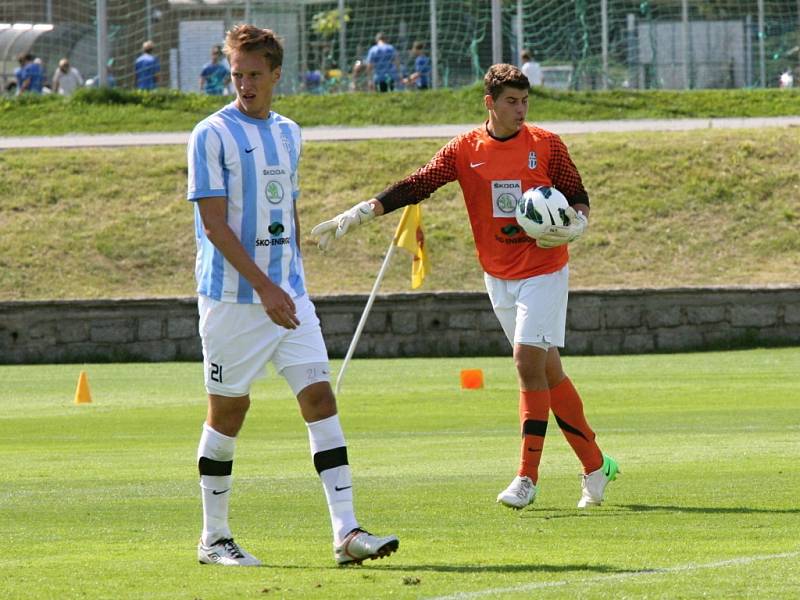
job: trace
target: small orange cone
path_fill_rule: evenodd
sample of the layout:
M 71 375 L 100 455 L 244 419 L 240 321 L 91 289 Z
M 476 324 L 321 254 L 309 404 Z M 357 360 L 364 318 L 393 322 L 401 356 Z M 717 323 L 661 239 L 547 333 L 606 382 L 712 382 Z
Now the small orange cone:
M 92 402 L 87 373 L 85 371 L 81 371 L 79 377 L 74 400 L 75 404 L 91 403 Z
M 463 369 L 460 374 L 461 385 L 462 389 L 479 389 L 483 388 L 483 374 L 481 369 Z

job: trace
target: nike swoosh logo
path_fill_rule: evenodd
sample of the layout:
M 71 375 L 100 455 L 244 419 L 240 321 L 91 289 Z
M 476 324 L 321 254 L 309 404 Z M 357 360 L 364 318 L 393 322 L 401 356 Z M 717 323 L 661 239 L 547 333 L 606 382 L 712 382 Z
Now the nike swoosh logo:
M 254 151 L 257 148 L 255 147 L 251 148 L 244 149 L 246 153 L 250 153 Z
M 481 162 L 475 163 L 470 162 L 470 166 L 471 168 L 475 168 L 485 164 L 485 161 Z
M 220 495 L 230 491 L 230 488 L 220 491 L 214 490 L 212 492 L 213 495 Z
M 352 484 L 351 486 L 347 486 L 341 487 L 335 486 L 335 488 L 333 488 L 337 491 L 341 491 L 352 488 Z
M 528 448 L 528 451 L 531 452 L 541 452 L 542 450 L 540 449 Z

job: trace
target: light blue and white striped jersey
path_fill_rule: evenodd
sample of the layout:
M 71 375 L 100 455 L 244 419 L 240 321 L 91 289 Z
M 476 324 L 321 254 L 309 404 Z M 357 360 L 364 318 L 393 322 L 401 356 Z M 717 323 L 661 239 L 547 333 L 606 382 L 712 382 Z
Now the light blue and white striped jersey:
M 299 195 L 298 166 L 302 143 L 299 125 L 272 111 L 265 120 L 247 117 L 231 103 L 200 122 L 192 132 L 188 148 L 188 200 L 195 201 L 203 198 L 225 196 L 227 200 L 227 222 L 250 256 L 268 277 L 293 297 L 305 295 L 304 273 L 295 222 L 295 203 Z M 197 253 L 195 269 L 198 293 L 219 301 L 238 303 L 260 303 L 260 299 L 248 281 L 238 273 L 206 236 L 197 204 L 195 207 L 195 226 Z

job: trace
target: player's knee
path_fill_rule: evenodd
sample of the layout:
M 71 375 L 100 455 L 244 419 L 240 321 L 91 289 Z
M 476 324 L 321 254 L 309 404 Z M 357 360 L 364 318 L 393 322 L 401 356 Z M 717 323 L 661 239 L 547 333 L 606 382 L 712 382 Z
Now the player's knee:
M 540 348 L 520 344 L 516 344 L 514 352 L 514 360 L 520 383 L 521 389 L 547 389 L 546 361 L 545 361 L 546 351 Z
M 566 373 L 563 370 L 562 364 L 560 359 L 560 355 L 557 348 L 553 347 L 548 350 L 547 358 L 545 368 L 546 376 L 548 383 L 548 387 L 552 388 L 558 385 L 566 377 Z
M 560 365 L 556 367 L 549 364 L 548 363 L 545 373 L 549 388 L 552 388 L 558 385 L 566 376 L 565 372 L 563 370 Z
M 313 422 L 333 416 L 337 413 L 336 401 L 329 383 L 325 382 L 317 382 L 307 386 L 300 391 L 297 396 L 303 418 L 307 422 Z
M 225 435 L 232 436 L 236 436 L 241 428 L 250 405 L 250 400 L 249 395 L 235 398 L 212 395 L 210 397 L 208 416 L 207 422 L 213 429 Z

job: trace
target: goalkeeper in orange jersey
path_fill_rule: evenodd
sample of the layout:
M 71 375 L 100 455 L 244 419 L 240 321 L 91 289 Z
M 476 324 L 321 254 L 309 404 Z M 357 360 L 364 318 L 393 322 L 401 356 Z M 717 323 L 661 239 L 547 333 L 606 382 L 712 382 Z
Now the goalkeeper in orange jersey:
M 517 475 L 496 501 L 518 510 L 534 502 L 538 488 L 538 472 L 550 411 L 583 466 L 582 492 L 578 508 L 600 505 L 608 482 L 615 479 L 619 469 L 613 458 L 602 453 L 586 420 L 580 396 L 562 368 L 558 347 L 564 346 L 568 292 L 568 243 L 579 239 L 588 225 L 589 200 L 580 176 L 562 140 L 557 135 L 525 122 L 530 85 L 524 74 L 513 65 L 501 64 L 491 66 L 484 77 L 484 101 L 489 117 L 484 124 L 451 140 L 424 166 L 372 198 L 313 228 L 312 232 L 322 250 L 359 225 L 404 206 L 422 201 L 446 183 L 457 180 L 461 186 L 487 290 L 495 313 L 512 347 L 519 383 L 519 413 L 522 437 L 521 458 Z M 571 223 L 535 240 L 527 236 L 515 221 L 515 208 L 524 191 L 537 186 L 553 186 L 562 192 L 570 205 Z

